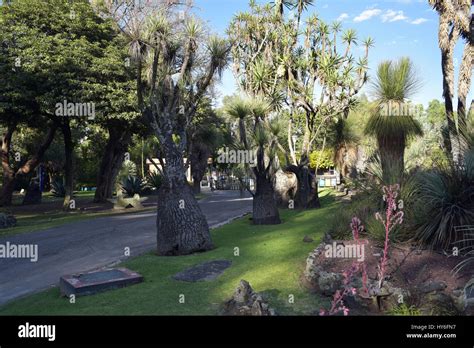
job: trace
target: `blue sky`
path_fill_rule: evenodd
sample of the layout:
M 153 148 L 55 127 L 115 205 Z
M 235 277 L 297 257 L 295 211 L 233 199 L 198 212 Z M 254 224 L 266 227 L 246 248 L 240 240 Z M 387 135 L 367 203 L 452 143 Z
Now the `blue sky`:
M 393 59 L 404 56 L 409 56 L 413 61 L 423 82 L 421 90 L 413 97 L 413 102 L 427 105 L 431 99 L 442 99 L 442 80 L 440 51 L 438 47 L 438 15 L 430 7 L 427 0 L 387 0 L 381 1 L 359 0 L 316 0 L 314 6 L 309 7 L 309 13 L 316 12 L 325 22 L 331 22 L 337 19 L 342 20 L 343 28 L 352 28 L 356 30 L 360 39 L 370 36 L 375 40 L 375 45 L 369 55 L 369 61 L 370 75 L 374 74 L 378 63 L 384 60 Z M 236 12 L 245 11 L 248 7 L 248 0 L 195 0 L 196 12 L 200 17 L 207 21 L 214 32 L 224 35 L 228 24 Z M 234 79 L 230 70 L 224 74 L 223 79 L 218 88 L 221 96 L 233 94 L 236 88 Z M 463 44 L 461 39 L 456 49 L 456 56 L 455 67 L 461 61 Z M 473 97 L 473 91 L 471 91 L 469 102 Z M 365 88 L 365 92 L 370 95 L 370 91 Z M 256 2 L 262 3 L 267 1 L 260 0 Z

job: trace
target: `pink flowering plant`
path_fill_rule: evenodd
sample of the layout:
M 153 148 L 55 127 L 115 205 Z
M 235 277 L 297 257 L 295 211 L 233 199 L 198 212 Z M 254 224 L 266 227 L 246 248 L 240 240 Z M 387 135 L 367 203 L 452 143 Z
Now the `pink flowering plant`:
M 403 200 L 397 200 L 400 188 L 398 184 L 383 187 L 383 199 L 386 204 L 385 213 L 382 215 L 379 211 L 375 215 L 376 219 L 384 225 L 385 237 L 383 254 L 379 262 L 377 274 L 378 278 L 378 283 L 379 289 L 381 289 L 386 276 L 389 251 L 389 247 L 390 235 L 396 226 L 402 224 L 404 215 L 403 208 Z M 352 286 L 354 280 L 356 276 L 361 275 L 363 285 L 362 289 L 365 295 L 369 294 L 367 283 L 368 279 L 366 265 L 364 261 L 360 262 L 354 261 L 349 269 L 346 270 L 342 273 L 344 278 L 342 290 L 337 290 L 333 296 L 330 310 L 320 309 L 320 315 L 334 315 L 341 312 L 345 315 L 348 315 L 350 310 L 347 307 L 344 302 L 345 297 L 349 295 L 357 295 L 357 289 Z M 357 245 L 360 246 L 360 234 L 365 230 L 359 218 L 353 216 L 350 226 L 353 238 Z
M 389 247 L 390 234 L 397 225 L 401 225 L 403 221 L 403 201 L 399 200 L 397 205 L 397 199 L 400 188 L 398 184 L 388 186 L 383 186 L 383 199 L 386 203 L 385 217 L 378 211 L 374 217 L 383 224 L 385 232 L 385 238 L 383 254 L 379 264 L 378 270 L 379 288 L 381 288 L 385 279 L 388 259 Z
M 334 315 L 342 312 L 346 317 L 349 313 L 349 309 L 344 302 L 345 297 L 349 295 L 356 295 L 357 289 L 352 285 L 355 278 L 358 274 L 362 274 L 363 289 L 367 293 L 367 274 L 365 264 L 362 260 L 362 262 L 354 261 L 349 269 L 346 270 L 342 273 L 344 278 L 342 290 L 337 290 L 333 296 L 330 310 L 320 309 L 320 315 Z M 354 241 L 355 241 L 358 246 L 361 245 L 360 238 L 360 233 L 365 229 L 359 218 L 353 217 L 350 225 Z

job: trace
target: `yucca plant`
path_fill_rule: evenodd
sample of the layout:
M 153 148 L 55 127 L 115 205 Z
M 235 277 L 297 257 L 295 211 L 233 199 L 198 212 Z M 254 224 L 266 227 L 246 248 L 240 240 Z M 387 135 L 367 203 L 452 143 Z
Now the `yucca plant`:
M 456 231 L 455 227 L 459 226 L 474 225 L 474 151 L 470 150 L 464 157 L 464 161 L 462 165 L 456 165 L 452 163 L 448 165 L 442 165 L 427 172 L 423 172 L 417 175 L 417 179 L 418 187 L 416 191 L 417 205 L 415 209 L 417 212 L 416 218 L 418 221 L 417 238 L 423 243 L 427 244 L 435 248 L 448 248 L 456 245 L 452 244 L 458 242 L 466 238 Z
M 144 187 L 144 183 L 142 179 L 136 176 L 130 176 L 131 175 L 128 176 L 122 180 L 121 187 L 127 194 L 129 197 L 133 197 L 136 194 L 140 194 L 142 191 Z
M 378 67 L 377 74 L 373 86 L 373 91 L 379 105 L 373 112 L 367 123 L 365 130 L 365 134 L 374 136 L 377 140 L 385 184 L 391 184 L 398 181 L 404 169 L 404 153 L 407 140 L 410 136 L 417 135 L 422 135 L 422 130 L 420 125 L 410 114 L 394 115 L 385 115 L 382 111 L 382 107 L 391 104 L 396 104 L 401 105 L 416 92 L 419 86 L 419 82 L 412 63 L 409 58 L 402 58 L 396 62 L 388 61 L 382 62 Z

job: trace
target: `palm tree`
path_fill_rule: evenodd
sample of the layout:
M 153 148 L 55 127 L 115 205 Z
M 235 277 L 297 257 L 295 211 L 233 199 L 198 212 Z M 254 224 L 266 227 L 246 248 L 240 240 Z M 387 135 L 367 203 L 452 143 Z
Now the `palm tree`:
M 399 184 L 404 168 L 404 152 L 407 140 L 410 136 L 417 135 L 422 135 L 422 130 L 420 124 L 408 112 L 402 112 L 394 114 L 390 112 L 385 112 L 388 106 L 402 106 L 407 105 L 406 100 L 415 93 L 420 85 L 412 63 L 409 58 L 401 58 L 398 62 L 386 61 L 379 64 L 375 81 L 373 83 L 373 90 L 378 104 L 369 119 L 365 129 L 365 133 L 376 137 L 377 141 L 383 174 L 384 183 L 387 184 L 398 182 Z
M 443 97 L 445 102 L 446 114 L 448 125 L 448 131 L 443 135 L 445 144 L 454 162 L 459 164 L 462 160 L 463 152 L 467 151 L 468 143 L 466 130 L 468 121 L 467 116 L 468 112 L 467 99 L 471 86 L 473 66 L 474 44 L 474 38 L 472 34 L 471 24 L 473 19 L 471 11 L 472 2 L 468 0 L 466 1 L 442 0 L 429 0 L 430 5 L 437 11 L 440 17 L 439 24 L 438 39 L 441 52 L 441 62 L 443 77 Z M 456 119 L 453 100 L 455 92 L 454 49 L 460 37 L 465 40 L 464 50 L 459 71 L 457 91 L 457 121 Z

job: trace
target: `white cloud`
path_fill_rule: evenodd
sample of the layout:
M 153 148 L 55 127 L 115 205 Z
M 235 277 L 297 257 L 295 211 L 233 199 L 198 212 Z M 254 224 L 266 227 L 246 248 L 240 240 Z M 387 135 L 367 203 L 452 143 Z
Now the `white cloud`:
M 418 25 L 423 23 L 429 20 L 426 19 L 424 18 L 418 18 L 414 20 L 411 23 L 411 24 Z
M 343 21 L 348 18 L 349 18 L 349 15 L 346 13 L 342 13 L 337 19 L 337 21 Z
M 325 9 L 329 7 L 328 4 L 326 4 L 321 7 L 324 9 Z
M 359 16 L 358 16 L 354 18 L 354 22 L 361 22 L 369 19 L 376 16 L 380 15 L 382 11 L 379 9 L 371 9 L 363 11 Z
M 405 16 L 403 11 L 401 11 L 387 10 L 382 16 L 382 22 L 393 22 L 402 20 L 406 20 L 409 18 Z

